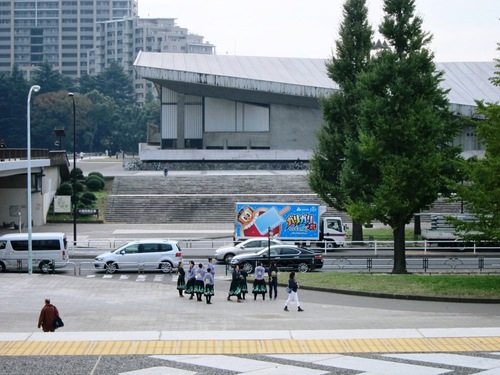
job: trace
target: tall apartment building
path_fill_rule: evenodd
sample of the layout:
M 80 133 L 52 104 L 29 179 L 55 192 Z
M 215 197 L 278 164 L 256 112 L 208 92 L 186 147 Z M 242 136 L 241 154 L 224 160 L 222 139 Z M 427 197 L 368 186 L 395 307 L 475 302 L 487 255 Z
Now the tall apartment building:
M 175 18 L 165 18 L 143 19 L 135 17 L 131 17 L 122 19 L 98 22 L 95 41 L 95 48 L 89 51 L 89 65 L 88 74 L 92 75 L 99 74 L 107 68 L 112 61 L 116 61 L 132 76 L 138 104 L 142 104 L 148 92 L 157 95 L 152 83 L 140 78 L 134 73 L 133 64 L 139 51 L 214 54 L 216 46 L 204 41 L 203 36 L 189 33 L 187 28 L 177 27 Z
M 84 74 L 98 74 L 108 67 L 112 60 L 116 60 L 133 78 L 137 98 L 139 103 L 143 102 L 147 91 L 156 94 L 151 84 L 135 76 L 133 69 L 133 63 L 139 51 L 201 53 L 215 54 L 215 46 L 203 42 L 203 36 L 188 33 L 187 29 L 176 26 L 175 19 L 138 19 L 138 0 L 18 0 L 0 1 L 0 72 L 10 73 L 15 63 L 29 80 L 33 71 L 43 62 L 47 62 L 60 73 L 75 79 Z
M 137 16 L 138 12 L 137 0 L 123 0 L 119 1 L 107 0 L 13 0 L 9 1 L 0 1 L 0 72 L 11 72 L 15 63 L 26 75 L 29 80 L 32 71 L 36 69 L 37 65 L 46 61 L 61 73 L 73 78 L 80 77 L 82 73 L 88 71 L 88 51 L 94 47 L 94 40 L 98 22 L 129 17 Z

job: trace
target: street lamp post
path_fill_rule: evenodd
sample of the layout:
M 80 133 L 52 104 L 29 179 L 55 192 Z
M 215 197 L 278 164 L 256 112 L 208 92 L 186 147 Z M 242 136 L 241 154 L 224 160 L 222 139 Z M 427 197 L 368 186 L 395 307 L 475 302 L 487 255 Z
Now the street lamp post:
M 27 100 L 27 204 L 28 246 L 28 271 L 31 276 L 33 270 L 32 237 L 32 217 L 31 188 L 31 146 L 30 123 L 30 106 L 31 96 L 33 92 L 37 92 L 41 89 L 39 85 L 34 85 L 30 88 Z
M 73 186 L 73 248 L 75 248 L 77 243 L 77 199 L 76 188 L 77 190 L 76 181 L 76 123 L 76 114 L 74 93 L 69 92 L 68 96 L 72 98 L 73 120 L 73 180 L 72 178 Z

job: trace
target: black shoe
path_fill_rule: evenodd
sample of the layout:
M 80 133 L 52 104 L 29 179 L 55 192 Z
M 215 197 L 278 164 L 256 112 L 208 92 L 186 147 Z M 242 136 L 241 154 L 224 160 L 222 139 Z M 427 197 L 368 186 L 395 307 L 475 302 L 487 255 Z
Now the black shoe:
M 305 311 L 300 307 L 298 307 L 298 311 L 300 312 Z
M 287 306 L 285 306 L 284 309 L 284 311 L 289 311 Z
M 194 297 L 192 294 L 189 299 L 190 300 L 192 300 Z

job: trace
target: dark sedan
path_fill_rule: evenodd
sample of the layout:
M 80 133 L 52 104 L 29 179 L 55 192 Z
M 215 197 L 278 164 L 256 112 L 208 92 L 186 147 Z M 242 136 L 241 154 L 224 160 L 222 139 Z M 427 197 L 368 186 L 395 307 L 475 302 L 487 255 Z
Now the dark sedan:
M 233 257 L 229 264 L 233 267 L 239 264 L 240 268 L 250 274 L 261 261 L 267 268 L 269 265 L 269 259 L 272 263 L 274 261 L 279 269 L 296 270 L 299 272 L 307 272 L 315 269 L 319 269 L 323 267 L 323 260 L 321 254 L 316 253 L 311 250 L 291 245 L 274 245 L 270 247 L 270 254 L 267 248 L 261 250 L 255 253 L 243 254 Z

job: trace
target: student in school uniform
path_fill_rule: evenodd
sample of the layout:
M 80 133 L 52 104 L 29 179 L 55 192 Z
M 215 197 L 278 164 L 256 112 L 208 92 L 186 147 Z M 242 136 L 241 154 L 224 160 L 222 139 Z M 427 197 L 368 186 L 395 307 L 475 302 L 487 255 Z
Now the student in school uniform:
M 183 296 L 183 292 L 186 288 L 185 277 L 185 271 L 183 267 L 183 263 L 181 260 L 178 264 L 177 271 L 178 275 L 177 284 L 177 288 L 180 297 L 185 297 Z
M 189 299 L 191 300 L 194 298 L 194 294 L 195 272 L 195 265 L 194 261 L 190 261 L 189 264 L 189 268 L 187 273 L 186 294 L 190 294 L 191 295 Z
M 211 268 L 208 268 L 205 274 L 204 279 L 204 284 L 205 286 L 204 293 L 207 305 L 208 304 L 212 304 L 211 299 L 214 294 L 214 278 L 211 271 Z
M 205 286 L 204 281 L 204 277 L 206 272 L 202 263 L 200 263 L 196 269 L 195 273 L 194 292 L 195 292 L 197 297 L 197 301 L 202 301 L 202 295 L 204 294 Z
M 258 266 L 255 269 L 254 279 L 252 293 L 253 291 L 254 296 L 254 300 L 256 300 L 258 294 L 261 294 L 264 301 L 267 293 L 267 289 L 265 279 L 265 269 L 262 262 L 260 262 Z

